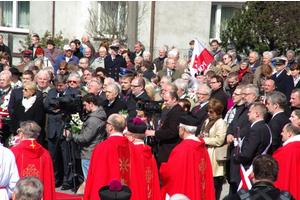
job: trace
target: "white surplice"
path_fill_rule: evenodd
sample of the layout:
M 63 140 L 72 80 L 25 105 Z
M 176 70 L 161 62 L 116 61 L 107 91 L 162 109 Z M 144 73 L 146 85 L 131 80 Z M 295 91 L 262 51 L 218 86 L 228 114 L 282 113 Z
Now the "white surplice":
M 12 193 L 18 180 L 19 180 L 19 175 L 14 155 L 11 150 L 10 150 L 6 148 L 0 143 L 0 199 L 3 200 L 8 200 L 12 198 Z M 1 187 L 6 187 L 4 188 Z

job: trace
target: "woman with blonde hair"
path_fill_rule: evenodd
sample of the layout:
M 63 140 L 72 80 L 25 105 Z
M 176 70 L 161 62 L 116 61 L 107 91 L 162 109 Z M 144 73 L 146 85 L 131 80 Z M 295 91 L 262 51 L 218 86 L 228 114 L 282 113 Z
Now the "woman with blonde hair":
M 216 200 L 219 200 L 222 189 L 223 182 L 225 173 L 225 167 L 226 161 L 216 161 L 216 154 L 215 149 L 223 145 L 225 141 L 225 137 L 227 129 L 226 123 L 222 118 L 223 105 L 219 100 L 212 98 L 207 105 L 207 111 L 208 117 L 205 121 L 201 128 L 200 135 L 204 140 L 210 157 L 212 168 L 213 173 L 215 190 Z

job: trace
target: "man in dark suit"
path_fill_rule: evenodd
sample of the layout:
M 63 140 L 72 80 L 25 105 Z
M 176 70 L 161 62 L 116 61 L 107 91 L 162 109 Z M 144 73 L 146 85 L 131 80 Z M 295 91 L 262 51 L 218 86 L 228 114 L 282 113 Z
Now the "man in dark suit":
M 178 126 L 180 122 L 179 121 L 179 115 L 186 111 L 178 104 L 178 96 L 176 92 L 166 92 L 163 97 L 166 108 L 170 110 L 163 124 L 160 129 L 156 131 L 154 130 L 148 130 L 145 132 L 146 136 L 155 136 L 156 141 L 159 141 L 158 156 L 158 165 L 160 166 L 162 162 L 167 162 L 171 151 L 183 140 L 179 137 L 179 133 Z
M 128 112 L 129 117 L 132 118 L 136 117 L 137 114 L 136 109 L 136 104 L 137 100 L 139 100 L 146 101 L 144 100 L 150 101 L 152 100 L 148 95 L 144 88 L 145 88 L 145 82 L 143 78 L 141 77 L 135 77 L 131 82 L 131 88 L 132 94 L 129 98 L 127 102 Z
M 70 172 L 70 168 L 68 163 L 67 146 L 66 140 L 64 139 L 61 128 L 61 123 L 62 119 L 61 110 L 57 108 L 57 101 L 55 98 L 63 96 L 74 95 L 76 96 L 81 95 L 80 91 L 67 85 L 67 77 L 61 74 L 58 74 L 55 79 L 55 88 L 49 90 L 48 94 L 45 101 L 44 106 L 45 112 L 49 113 L 48 118 L 48 149 L 52 158 L 54 167 L 55 184 L 57 188 L 62 182 L 62 190 L 66 190 L 71 189 L 72 175 Z M 63 173 L 63 181 L 60 177 L 61 173 Z M 62 157 L 62 160 L 59 158 Z
M 291 93 L 294 87 L 293 78 L 292 76 L 288 75 L 287 76 L 287 71 L 285 70 L 286 64 L 287 62 L 285 58 L 282 58 L 278 57 L 273 59 L 274 62 L 275 60 L 276 66 L 276 70 L 277 72 L 270 78 L 275 81 L 276 91 L 278 91 L 284 93 L 287 98 L 287 100 L 289 100 Z
M 152 69 L 153 64 L 152 63 L 151 61 L 143 61 L 143 62 L 141 69 L 142 73 L 143 71 L 143 76 L 149 80 L 151 83 L 151 78 L 155 76 L 155 74 Z
M 197 99 L 199 104 L 194 107 L 191 112 L 192 112 L 193 115 L 197 116 L 197 117 L 199 121 L 197 122 L 199 122 L 197 126 L 196 135 L 200 134 L 200 131 L 203 123 L 207 118 L 208 117 L 207 113 L 206 106 L 209 101 L 210 96 L 212 91 L 207 85 L 203 84 L 199 86 L 196 95 L 197 95 Z
M 120 67 L 127 68 L 127 66 L 126 62 L 124 58 L 118 54 L 119 46 L 119 44 L 114 44 L 109 46 L 111 49 L 111 55 L 106 57 L 104 61 L 105 62 L 105 66 L 106 72 L 107 77 L 110 77 L 113 78 L 117 83 L 119 79 Z
M 120 92 L 119 91 L 118 83 L 114 82 L 115 83 L 110 83 L 110 84 L 106 86 L 106 99 L 103 104 L 105 105 L 103 106 L 107 116 L 107 119 L 111 114 L 116 113 L 117 113 L 122 110 L 126 110 L 127 109 L 126 102 L 122 101 L 119 97 Z
M 239 138 L 243 139 L 248 132 L 249 132 L 251 124 L 248 117 L 249 105 L 255 101 L 257 100 L 259 92 L 258 88 L 252 84 L 250 84 L 243 87 L 241 93 L 242 99 L 244 103 L 243 105 L 239 106 L 236 110 L 235 116 L 229 125 L 227 129 L 226 138 L 227 143 L 230 144 L 230 152 L 231 156 L 232 156 L 237 153 L 237 145 L 233 143 L 239 139 L 237 138 Z M 234 163 L 232 159 L 230 159 L 226 164 L 226 168 L 228 181 L 230 185 L 230 194 L 235 194 L 237 191 L 238 186 L 240 182 L 239 167 L 239 166 Z M 237 133 L 237 129 L 239 126 L 239 136 Z
M 172 77 L 172 79 L 173 81 L 179 78 L 181 78 L 181 72 L 177 70 L 175 70 L 175 60 L 170 58 L 169 58 L 167 59 L 166 60 L 166 68 L 161 70 L 158 73 L 158 75 L 161 79 L 164 76 L 168 76 Z
M 41 48 L 41 46 L 39 44 L 39 39 L 40 41 L 39 35 L 35 34 L 32 36 L 32 45 L 29 47 L 27 48 L 32 51 L 33 55 L 33 59 L 37 58 L 36 54 L 35 53 L 35 52 L 37 48 Z
M 105 92 L 102 91 L 102 84 L 99 82 L 95 80 L 93 80 L 88 84 L 88 88 L 87 92 L 89 93 L 93 93 L 97 98 L 98 104 L 98 106 L 102 106 L 103 108 L 104 104 L 105 100 L 106 100 L 106 96 Z
M 287 123 L 290 123 L 289 116 L 287 116 L 284 112 L 284 111 L 286 104 L 286 98 L 284 94 L 280 92 L 276 91 L 272 91 L 274 92 L 270 92 L 267 96 L 267 103 L 266 108 L 267 106 L 268 111 L 272 116 L 272 117 L 268 124 L 272 132 L 272 145 L 269 149 L 268 154 L 272 155 L 281 145 L 282 138 L 281 133 L 284 127 Z
M 209 84 L 212 90 L 212 93 L 210 99 L 214 98 L 220 101 L 224 107 L 222 114 L 223 119 L 224 118 L 227 112 L 227 104 L 228 98 L 226 94 L 223 89 L 223 78 L 221 76 L 215 75 L 211 77 L 211 80 Z
M 271 144 L 272 140 L 272 135 L 269 127 L 264 121 L 264 117 L 267 112 L 266 106 L 260 102 L 253 102 L 250 107 L 248 113 L 249 121 L 252 123 L 249 132 L 245 136 L 242 144 L 240 153 L 234 154 L 231 158 L 236 165 L 242 164 L 245 170 L 249 169 L 252 163 L 253 159 L 257 156 L 261 154 L 265 154 L 268 150 Z
M 134 47 L 135 51 L 130 53 L 130 59 L 131 63 L 134 63 L 134 61 L 137 56 L 141 56 L 141 57 L 143 56 L 142 43 L 140 41 L 136 41 Z

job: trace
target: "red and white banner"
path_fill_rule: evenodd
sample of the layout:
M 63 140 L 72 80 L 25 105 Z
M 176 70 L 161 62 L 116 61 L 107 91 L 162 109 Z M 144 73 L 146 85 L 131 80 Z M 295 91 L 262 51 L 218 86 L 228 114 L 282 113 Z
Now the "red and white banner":
M 191 60 L 190 67 L 190 73 L 194 78 L 195 73 L 199 72 L 200 71 L 204 71 L 207 67 L 213 60 L 214 58 L 210 52 L 203 46 L 199 40 L 195 37 L 195 41 L 193 53 Z

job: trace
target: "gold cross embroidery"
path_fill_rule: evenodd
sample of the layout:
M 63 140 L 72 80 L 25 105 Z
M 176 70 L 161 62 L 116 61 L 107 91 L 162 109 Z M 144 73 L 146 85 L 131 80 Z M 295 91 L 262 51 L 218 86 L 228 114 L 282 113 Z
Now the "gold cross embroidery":
M 32 146 L 33 150 L 36 145 L 34 145 L 34 141 L 32 140 L 31 139 L 31 144 L 30 146 L 31 148 Z
M 39 170 L 36 169 L 34 164 L 29 164 L 23 171 L 23 177 L 28 176 L 34 176 L 39 177 Z
M 128 162 L 128 159 L 126 159 L 126 161 L 124 156 L 121 161 L 121 159 L 119 159 L 120 164 L 119 162 L 120 170 L 120 172 L 121 170 L 123 174 L 125 170 L 127 172 L 128 172 L 128 168 L 126 167 L 130 167 L 130 163 L 126 163 Z

